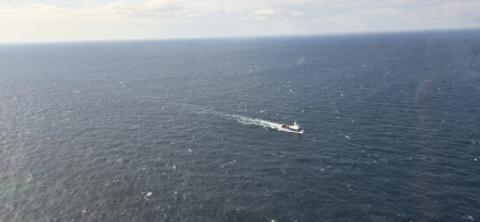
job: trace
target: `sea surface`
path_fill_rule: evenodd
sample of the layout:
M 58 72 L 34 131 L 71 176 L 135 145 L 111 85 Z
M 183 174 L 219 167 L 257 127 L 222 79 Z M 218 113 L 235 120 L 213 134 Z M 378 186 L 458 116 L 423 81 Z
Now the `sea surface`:
M 142 41 L 0 44 L 0 221 L 259 221 L 272 222 L 297 221 L 480 221 L 480 30 L 324 36 Z M 303 127 L 304 135 L 278 131 L 279 124 L 293 124 L 293 120 Z

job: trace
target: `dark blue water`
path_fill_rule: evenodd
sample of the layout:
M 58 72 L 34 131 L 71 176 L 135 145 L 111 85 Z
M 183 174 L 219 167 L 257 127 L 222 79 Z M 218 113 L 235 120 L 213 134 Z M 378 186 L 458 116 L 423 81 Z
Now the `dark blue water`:
M 310 37 L 71 43 L 0 45 L 0 221 L 312 221 L 467 221 L 480 219 L 480 33 L 476 31 L 443 32 Z M 278 124 L 292 124 L 294 120 L 307 131 L 302 135 L 277 131 Z

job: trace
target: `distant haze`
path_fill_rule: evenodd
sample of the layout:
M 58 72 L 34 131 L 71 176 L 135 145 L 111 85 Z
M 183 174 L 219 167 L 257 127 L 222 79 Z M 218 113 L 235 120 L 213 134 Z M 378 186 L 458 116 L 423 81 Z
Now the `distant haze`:
M 2 0 L 0 4 L 0 43 L 13 42 L 74 41 L 95 40 L 158 39 L 227 37 L 240 36 L 265 36 L 288 35 L 347 33 L 382 32 L 400 31 L 480 28 L 480 0 L 422 0 L 384 0 L 347 1 L 341 0 L 261 0 L 257 1 L 221 0 L 204 1 L 200 0 L 171 1 L 167 0 L 94 0 L 89 1 L 51 0 L 36 1 L 30 0 Z

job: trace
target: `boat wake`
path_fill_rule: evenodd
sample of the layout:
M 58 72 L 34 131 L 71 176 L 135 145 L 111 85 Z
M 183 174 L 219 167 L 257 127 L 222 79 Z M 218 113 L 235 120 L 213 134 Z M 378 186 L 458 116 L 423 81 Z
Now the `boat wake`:
M 260 119 L 251 118 L 235 114 L 227 114 L 217 111 L 213 109 L 207 109 L 196 113 L 203 115 L 206 114 L 220 116 L 227 119 L 236 121 L 244 125 L 251 125 L 260 126 L 268 130 L 269 129 L 278 130 L 280 131 L 291 132 L 291 130 L 287 130 L 283 128 L 282 129 L 282 124 Z
M 230 117 L 245 125 L 254 125 L 261 126 L 268 129 L 277 129 L 277 130 L 281 129 L 282 124 L 272 122 L 264 120 L 251 118 L 246 117 L 238 115 L 232 115 L 226 114 L 227 117 Z

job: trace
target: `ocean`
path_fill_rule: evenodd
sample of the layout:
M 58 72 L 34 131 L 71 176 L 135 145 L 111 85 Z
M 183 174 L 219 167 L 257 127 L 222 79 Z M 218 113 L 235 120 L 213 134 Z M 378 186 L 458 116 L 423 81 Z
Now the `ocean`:
M 0 44 L 0 221 L 259 221 L 272 222 L 297 221 L 480 221 L 480 30 L 315 36 L 173 40 Z M 295 120 L 305 131 L 304 135 L 277 131 L 280 124 L 292 125 Z

